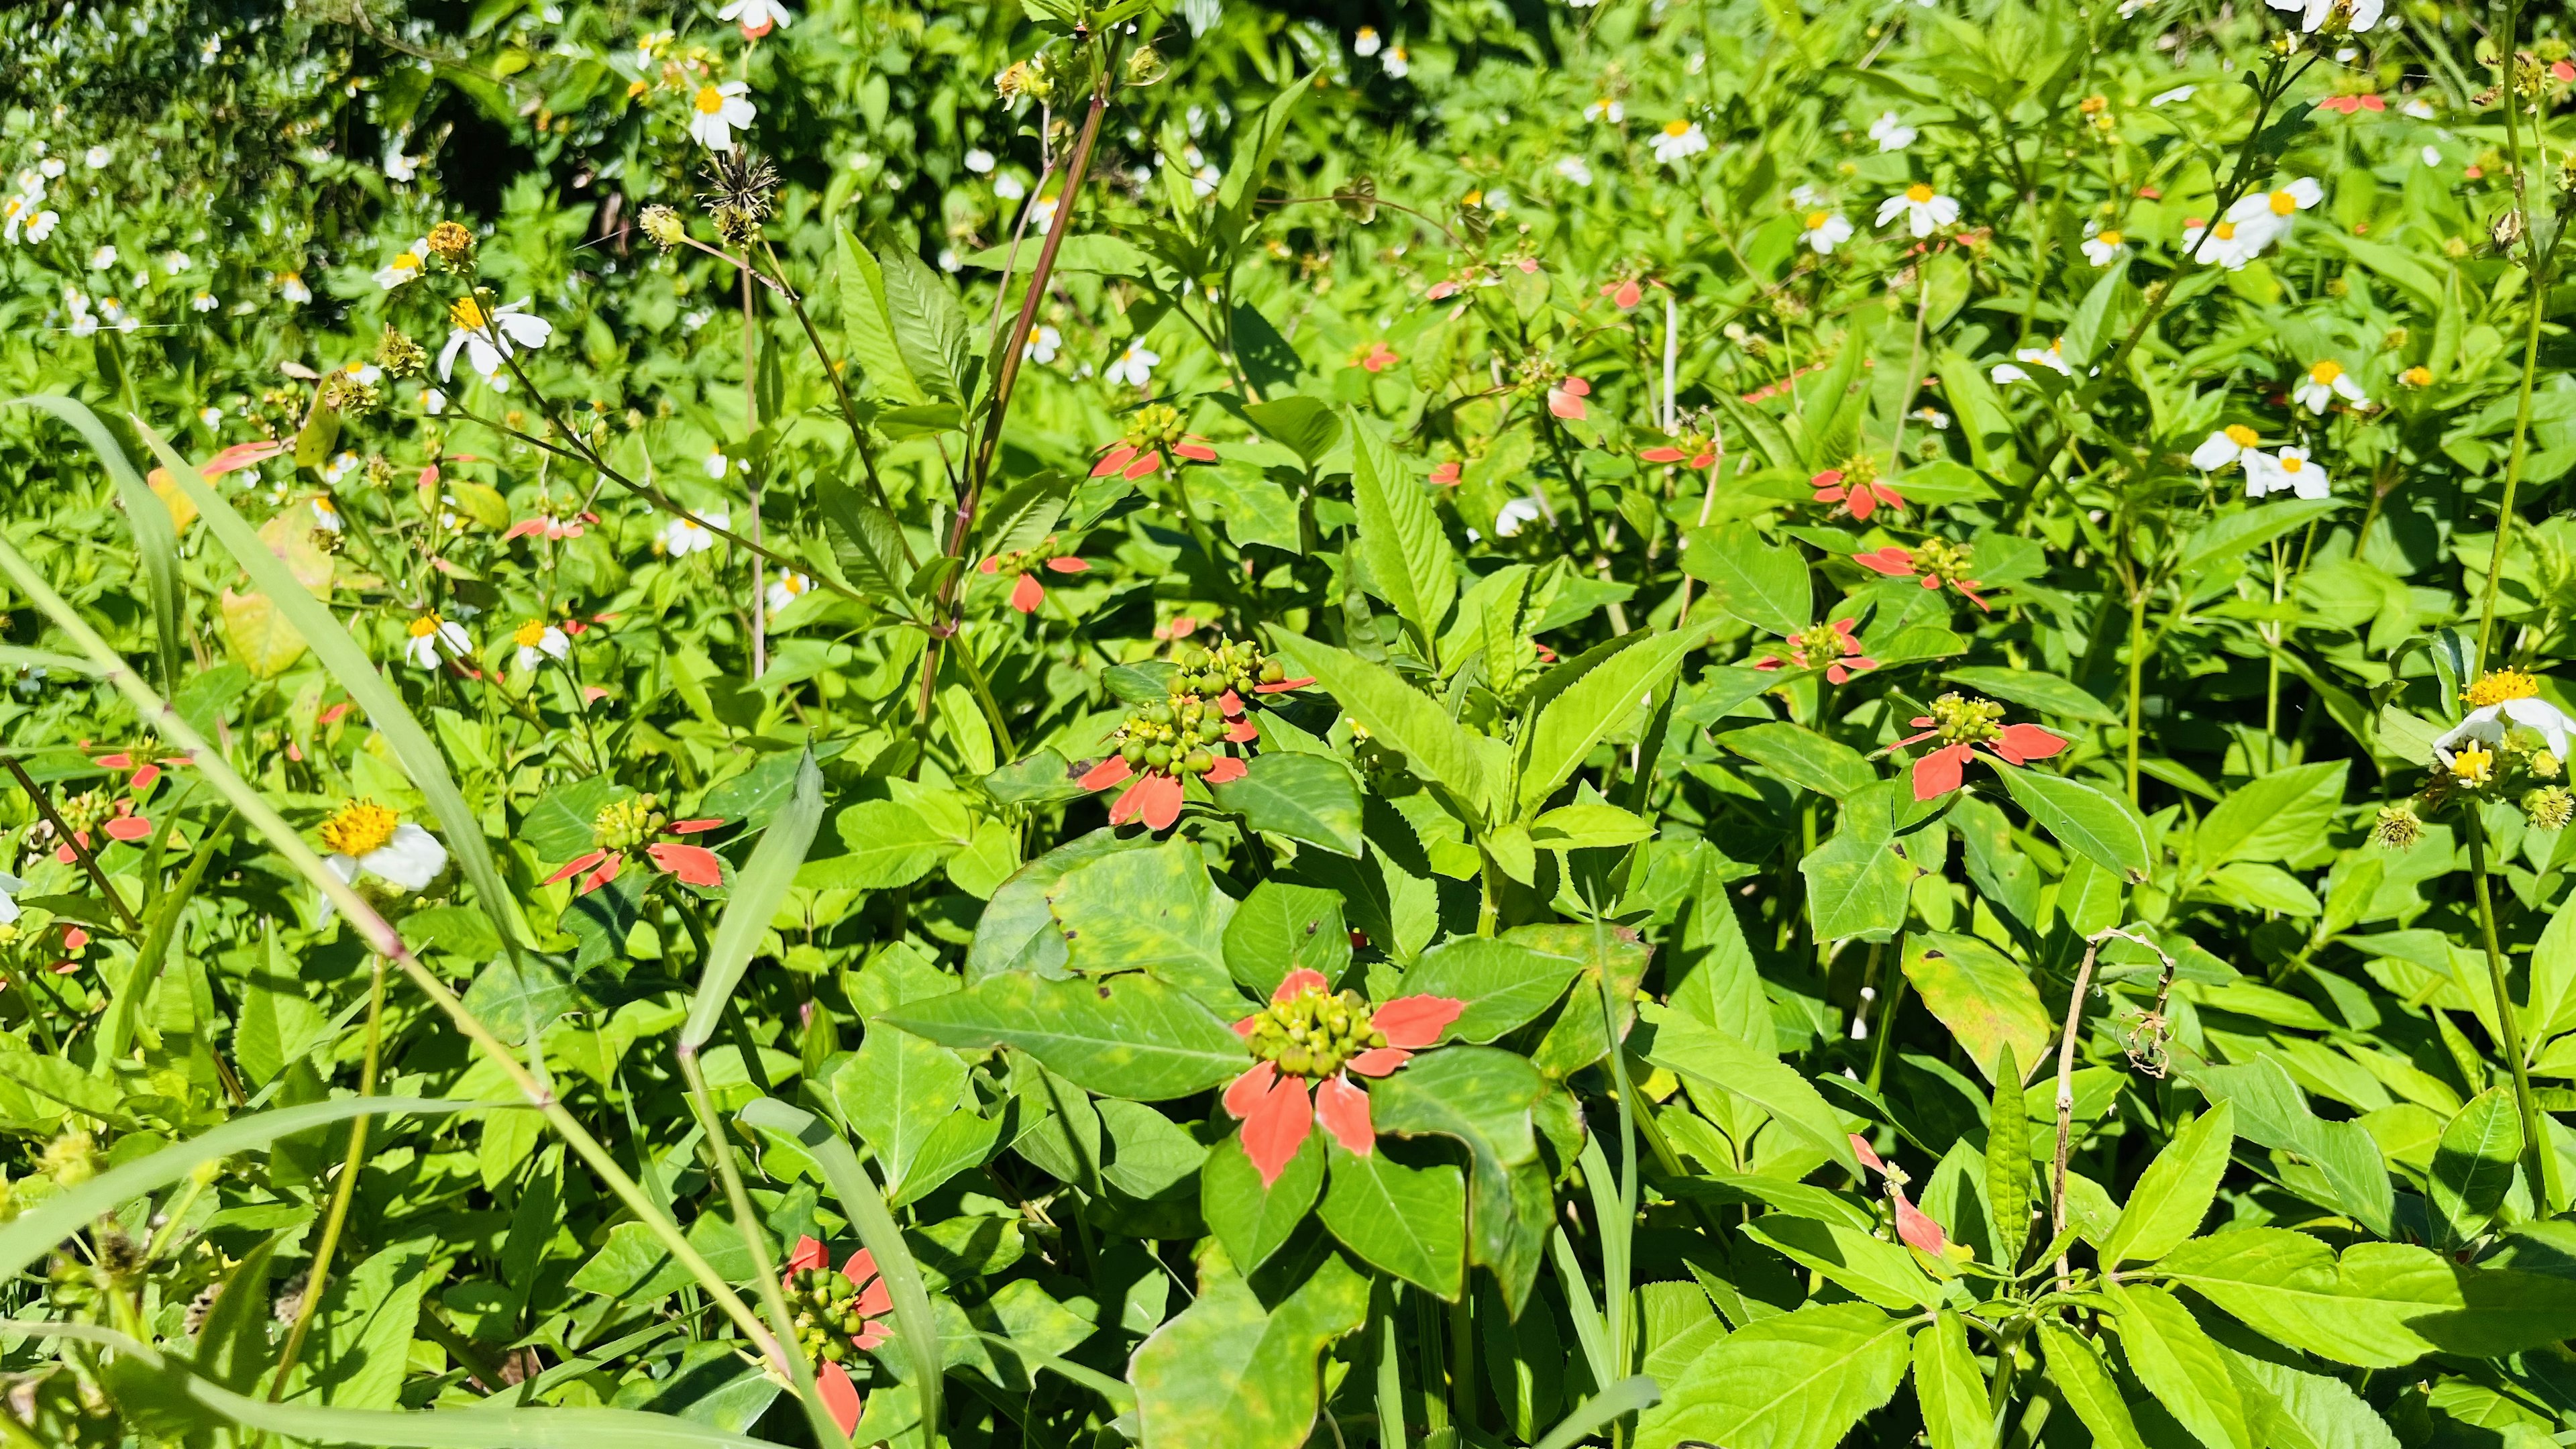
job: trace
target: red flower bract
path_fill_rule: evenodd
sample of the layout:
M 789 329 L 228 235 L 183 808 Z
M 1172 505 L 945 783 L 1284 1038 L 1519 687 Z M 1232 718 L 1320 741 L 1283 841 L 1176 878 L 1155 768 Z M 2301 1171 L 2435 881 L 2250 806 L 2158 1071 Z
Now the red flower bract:
M 1258 1060 L 1228 1087 L 1222 1099 L 1227 1111 L 1243 1121 L 1242 1144 L 1267 1189 L 1273 1185 L 1318 1122 L 1342 1149 L 1360 1157 L 1373 1154 L 1375 1137 L 1368 1096 L 1349 1076 L 1382 1077 L 1402 1067 L 1415 1052 L 1432 1046 L 1465 1008 L 1456 998 L 1418 995 L 1394 999 L 1369 1009 L 1362 1024 L 1385 1038 L 1386 1045 L 1356 1051 L 1313 1078 L 1313 1097 L 1309 1097 L 1309 1076 L 1285 1073 L 1270 1058 Z M 1302 969 L 1290 973 L 1273 993 L 1268 1007 L 1234 1023 L 1236 1033 L 1258 1049 L 1264 1018 L 1305 998 L 1321 998 L 1330 984 L 1318 971 Z

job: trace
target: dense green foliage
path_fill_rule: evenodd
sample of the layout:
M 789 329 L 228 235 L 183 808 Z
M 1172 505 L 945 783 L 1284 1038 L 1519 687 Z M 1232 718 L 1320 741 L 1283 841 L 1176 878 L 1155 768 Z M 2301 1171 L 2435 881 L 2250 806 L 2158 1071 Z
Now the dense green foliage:
M 2561 233 L 2576 204 L 2564 17 L 2414 6 L 1611 0 L 1567 10 L 1446 0 L 1342 23 L 1208 0 L 957 7 L 142 3 L 0 13 L 14 77 L 0 153 L 0 765 L 0 1444 L 1211 1446 L 2418 1446 L 2553 1442 L 2576 1423 L 2576 956 L 2566 655 L 2576 623 L 2576 407 Z

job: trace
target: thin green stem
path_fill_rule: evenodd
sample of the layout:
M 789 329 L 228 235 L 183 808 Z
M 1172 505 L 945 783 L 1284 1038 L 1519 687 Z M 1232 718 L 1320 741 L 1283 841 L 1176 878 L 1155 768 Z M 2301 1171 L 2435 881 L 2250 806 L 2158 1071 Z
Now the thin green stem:
M 2547 1216 L 2549 1195 L 2545 1166 L 2549 1140 L 2530 1082 L 2522 1032 L 2508 982 L 2508 967 L 2499 937 L 2491 891 L 2485 827 L 2473 797 L 2466 813 L 2474 890 L 2489 973 L 2501 1050 L 2508 1064 L 2524 1139 L 2523 1166 L 2538 1216 Z
M 2140 801 L 2140 740 L 2142 729 L 2142 685 L 2145 654 L 2144 619 L 2148 600 L 2145 591 L 2133 587 L 2131 595 L 2126 732 L 2126 783 L 2128 796 L 2133 806 Z
M 276 1365 L 268 1396 L 270 1402 L 282 1401 L 330 1278 L 330 1270 L 367 1153 L 371 1117 L 363 1114 L 353 1118 L 341 1174 L 334 1191 L 295 1316 Z M 364 1054 L 358 1096 L 373 1097 L 380 1063 L 382 1020 L 386 978 L 384 957 L 372 954 Z

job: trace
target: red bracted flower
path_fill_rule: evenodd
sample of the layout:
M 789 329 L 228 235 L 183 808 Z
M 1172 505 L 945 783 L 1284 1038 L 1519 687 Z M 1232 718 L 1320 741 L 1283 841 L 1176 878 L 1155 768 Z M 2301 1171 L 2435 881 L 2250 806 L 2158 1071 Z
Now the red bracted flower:
M 1708 434 L 1695 432 L 1682 435 L 1673 442 L 1644 450 L 1638 455 L 1641 461 L 1662 464 L 1682 464 L 1701 469 L 1715 468 L 1722 456 L 1716 440 Z
M 1372 375 L 1380 374 L 1398 364 L 1403 359 L 1383 341 L 1374 341 L 1361 347 L 1354 347 L 1350 361 Z
M 1858 1133 L 1848 1135 L 1851 1145 L 1865 1169 L 1878 1171 L 1885 1180 L 1898 1236 L 1905 1244 L 1937 1258 L 1946 1255 L 1949 1243 L 1939 1223 L 1915 1207 L 1904 1193 L 1905 1174 L 1883 1161 Z
M 1976 592 L 1983 585 L 1966 575 L 1970 565 L 1971 549 L 1935 538 L 1926 540 L 1913 552 L 1894 545 L 1854 556 L 1854 562 L 1889 577 L 1919 578 L 1924 589 L 1934 591 L 1946 584 L 1981 609 L 1990 612 L 1992 607 Z
M 1336 1142 L 1355 1156 L 1372 1155 L 1375 1137 L 1368 1096 L 1349 1076 L 1383 1077 L 1402 1067 L 1415 1052 L 1431 1047 L 1465 1008 L 1459 999 L 1426 995 L 1403 997 L 1373 1007 L 1356 992 L 1330 993 L 1326 978 L 1311 969 L 1291 971 L 1264 1008 L 1232 1024 L 1258 1060 L 1225 1090 L 1226 1110 L 1243 1122 L 1242 1143 L 1267 1188 L 1273 1185 L 1318 1121 Z
M 1822 504 L 1836 504 L 1853 518 L 1866 522 L 1880 505 L 1902 510 L 1906 503 L 1892 487 L 1877 482 L 1874 462 L 1864 457 L 1854 457 L 1842 467 L 1818 472 L 1809 480 L 1816 490 L 1813 501 Z
M 1830 684 L 1842 685 L 1856 672 L 1877 667 L 1877 662 L 1862 654 L 1862 647 L 1853 632 L 1853 622 L 1846 617 L 1787 636 L 1787 646 L 1781 655 L 1766 656 L 1755 663 L 1756 670 L 1773 671 L 1790 665 L 1800 669 L 1823 669 Z
M 1588 414 L 1584 400 L 1591 390 L 1587 381 L 1582 378 L 1569 375 L 1558 381 L 1547 391 L 1547 402 L 1550 413 L 1557 418 L 1569 420 L 1584 420 Z
M 1599 290 L 1601 295 L 1610 297 L 1619 310 L 1626 311 L 1635 308 L 1642 299 L 1642 279 L 1630 278 L 1618 282 L 1602 284 Z
M 58 809 L 64 824 L 70 828 L 71 839 L 58 842 L 54 854 L 60 863 L 73 864 L 79 859 L 74 842 L 83 850 L 96 850 L 98 837 L 136 845 L 152 836 L 153 823 L 141 812 L 166 763 L 146 758 L 139 761 L 134 753 L 120 751 L 97 757 L 92 762 L 111 771 L 129 772 L 123 795 L 112 797 L 104 790 L 92 789 L 63 801 Z M 165 762 L 172 766 L 187 763 L 184 756 L 172 756 Z
M 1442 463 L 1435 467 L 1430 476 L 1430 481 L 1435 485 L 1443 487 L 1454 487 L 1460 483 L 1462 476 L 1462 464 L 1454 459 Z
M 583 537 L 586 524 L 599 522 L 596 513 L 582 512 L 565 519 L 542 513 L 513 524 L 502 537 L 505 542 L 528 536 L 539 536 L 551 542 Z
M 1087 771 L 1078 782 L 1089 791 L 1127 785 L 1111 806 L 1111 824 L 1120 826 L 1141 817 L 1151 829 L 1161 831 L 1177 821 L 1189 777 L 1215 786 L 1243 777 L 1248 767 L 1241 757 L 1216 752 L 1220 741 L 1246 746 L 1259 738 L 1259 730 L 1247 717 L 1244 691 L 1266 697 L 1313 684 L 1313 678 L 1288 679 L 1280 662 L 1265 658 L 1257 643 L 1221 640 L 1211 649 L 1178 642 L 1184 620 L 1172 621 L 1177 671 L 1168 681 L 1166 699 L 1133 711 L 1113 734 L 1114 752 Z
M 2385 112 L 2387 102 L 2381 97 L 2374 94 L 2330 97 L 2317 102 L 2317 109 L 2334 111 L 2349 117 L 2364 109 L 2374 112 Z
M 1043 603 L 1045 590 L 1036 573 L 1039 569 L 1062 574 L 1085 572 L 1091 567 L 1086 560 L 1061 554 L 1057 537 L 1051 536 L 1036 548 L 987 558 L 978 566 L 981 573 L 992 575 L 1008 569 L 1018 576 L 1009 599 L 1011 607 L 1025 614 L 1034 613 Z
M 1120 474 L 1132 482 L 1160 471 L 1166 452 L 1179 459 L 1214 463 L 1219 456 L 1206 440 L 1185 432 L 1185 415 L 1167 404 L 1153 403 L 1136 410 L 1125 436 L 1102 449 L 1102 457 L 1089 476 L 1096 478 Z
M 651 840 L 656 834 L 693 835 L 715 829 L 727 823 L 720 818 L 702 818 L 670 822 L 660 813 L 656 797 L 646 794 L 628 797 L 603 807 L 594 820 L 594 849 L 562 865 L 542 883 L 551 885 L 579 874 L 578 894 L 586 895 L 614 881 L 627 863 L 628 854 L 641 846 L 652 867 L 690 886 L 713 887 L 723 884 L 722 861 L 712 850 L 693 844 Z
M 868 1250 L 855 1251 L 837 1273 L 831 1271 L 828 1247 L 810 1236 L 800 1237 L 785 1266 L 780 1285 L 794 1323 L 798 1347 L 814 1365 L 818 1390 L 844 1434 L 852 1432 L 862 1416 L 865 1403 L 843 1365 L 856 1352 L 873 1351 L 891 1335 L 886 1317 L 892 1310 L 891 1297 Z
M 1912 774 L 1914 797 L 1927 802 L 1960 787 L 1965 764 L 1987 750 L 1997 763 L 2016 766 L 2057 755 L 2069 745 L 2067 739 L 2034 724 L 2001 724 L 2003 709 L 2000 704 L 1952 692 L 1933 700 L 1930 714 L 1910 721 L 1919 733 L 1896 742 L 1899 748 L 1937 737 L 1942 743 L 1914 763 Z

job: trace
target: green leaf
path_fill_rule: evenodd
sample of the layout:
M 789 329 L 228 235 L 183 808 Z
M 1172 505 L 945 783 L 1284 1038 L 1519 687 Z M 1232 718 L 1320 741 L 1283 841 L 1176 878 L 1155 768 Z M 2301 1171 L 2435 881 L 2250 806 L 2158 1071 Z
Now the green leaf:
M 1237 1134 L 1229 1134 L 1210 1148 L 1201 1172 L 1200 1213 L 1237 1271 L 1248 1275 L 1287 1242 L 1313 1206 L 1323 1186 L 1326 1161 L 1324 1133 L 1311 1133 L 1271 1186 L 1265 1189 Z
M 2144 882 L 2151 866 L 2142 819 L 2128 802 L 2076 780 L 2037 769 L 2006 766 L 1997 771 L 2016 801 L 2045 829 L 2062 844 L 2134 882 Z
M 1457 1166 L 1441 1164 L 1415 1170 L 1393 1162 L 1382 1151 L 1356 1157 L 1336 1142 L 1330 1146 L 1330 1178 L 1319 1214 L 1324 1224 L 1343 1245 L 1369 1264 L 1448 1300 L 1456 1301 L 1465 1282 L 1465 1196 L 1463 1176 Z
M 2173 572 L 2186 575 L 2207 567 L 2233 568 L 2245 553 L 2302 528 L 2340 506 L 2340 499 L 2275 499 L 2258 502 L 2242 510 L 2222 516 L 2182 539 Z
M 2027 1242 L 2030 1214 L 2030 1181 L 2032 1166 L 2029 1150 L 2029 1126 L 2019 1057 L 2009 1041 L 2001 1045 L 1991 1078 L 1994 1082 L 1988 1124 L 1985 1185 L 1997 1253 L 1996 1266 L 2009 1270 L 2017 1266 Z
M 1069 873 L 1084 863 L 1123 850 L 1150 848 L 1155 842 L 1148 836 L 1124 838 L 1112 830 L 1093 830 L 1064 843 L 1020 868 L 994 891 L 976 924 L 964 971 L 970 984 L 1004 971 L 1024 970 L 1050 976 L 1063 976 L 1068 952 L 1049 899 Z
M 967 1064 L 952 1051 L 905 1031 L 881 1027 L 868 1031 L 858 1052 L 840 1066 L 828 1083 L 833 1101 L 850 1127 L 870 1149 L 882 1174 L 899 1196 L 935 1133 L 958 1114 L 968 1078 Z
M 897 520 L 845 479 L 826 477 L 817 481 L 814 498 L 829 529 L 828 558 L 816 558 L 817 568 L 826 568 L 877 606 L 906 619 L 917 614 L 908 586 L 912 571 L 911 556 Z
M 1863 1303 L 1808 1306 L 1746 1324 L 1701 1355 L 1668 1390 L 1662 1403 L 1639 1418 L 1635 1449 L 1675 1449 L 1685 1443 L 1724 1445 L 1731 1449 L 1834 1449 L 1859 1420 L 1892 1397 L 1909 1367 L 1908 1337 L 1920 1315 L 1895 1316 Z
M 2101 1263 L 2112 1269 L 2128 1261 L 2154 1262 L 2193 1236 L 2207 1214 L 2227 1166 L 2234 1141 L 2234 1108 L 2222 1101 L 2175 1133 L 2139 1177 L 2116 1224 L 2098 1246 Z
M 2277 1228 L 2247 1228 L 2189 1241 L 2162 1259 L 2157 1271 L 2284 1345 L 2343 1363 L 2372 1368 L 2397 1368 L 2433 1351 L 2492 1358 L 2576 1336 L 2576 1282 L 2535 1273 L 2467 1268 L 2424 1248 L 2398 1243 L 2357 1242 L 2338 1259 L 2332 1248 L 2312 1236 Z
M 428 1244 L 408 1243 L 383 1249 L 329 1284 L 318 1307 L 307 1356 L 299 1364 L 289 1398 L 310 1398 L 339 1408 L 391 1409 L 399 1405 L 425 1280 Z
M 2228 1348 L 2229 1359 L 2259 1423 L 2250 1426 L 2266 1432 L 2274 1449 L 2399 1449 L 2400 1442 L 2388 1423 L 2345 1381 Z
M 2229 861 L 2283 862 L 2308 852 L 2342 805 L 2348 761 L 2338 760 L 2281 769 L 2234 790 L 2203 820 L 2193 834 L 2194 853 L 2203 871 Z
M 1518 810 L 1523 819 L 1534 815 L 1609 733 L 1636 712 L 1647 697 L 1664 689 L 1686 656 L 1704 638 L 1705 630 L 1685 627 L 1630 642 L 1561 689 L 1540 709 L 1528 729 L 1519 767 Z
M 1486 814 L 1494 789 L 1475 741 L 1429 697 L 1409 686 L 1394 672 L 1323 643 L 1276 630 L 1277 650 L 1295 673 L 1310 675 L 1378 744 L 1402 754 L 1415 775 L 1441 787 L 1470 812 Z
M 1579 1405 L 1534 1445 L 1532 1449 L 1573 1449 L 1583 1438 L 1618 1419 L 1654 1406 L 1660 1400 L 1661 1391 L 1655 1379 L 1646 1375 L 1638 1375 L 1621 1381 Z
M 1021 1049 L 1070 1082 L 1103 1095 L 1143 1101 L 1174 1099 L 1228 1083 L 1251 1065 L 1251 1058 L 1230 1027 L 1189 995 L 1141 972 L 1097 980 L 1055 981 L 1016 973 L 992 976 L 960 992 L 908 1003 L 880 1019 L 937 1043 L 966 1051 L 1005 1045 Z
M 1596 799 L 1582 799 L 1544 812 L 1528 823 L 1527 832 L 1533 848 L 1562 852 L 1574 850 L 1612 848 L 1636 844 L 1652 837 L 1653 827 L 1642 817 Z
M 920 405 L 929 399 L 912 374 L 895 339 L 883 273 L 876 259 L 845 230 L 835 228 L 841 311 L 846 346 L 852 360 L 858 364 L 864 382 L 877 393 L 902 405 Z
M 835 819 L 835 830 L 847 847 L 842 853 L 804 862 L 795 881 L 802 887 L 865 890 L 891 889 L 921 880 L 963 845 L 911 805 L 892 800 L 869 800 L 845 807 Z
M 1139 970 L 1191 994 L 1214 1011 L 1235 1011 L 1244 1004 L 1224 957 L 1221 938 L 1232 903 L 1218 895 L 1197 845 L 1176 839 L 1147 849 L 1116 853 L 1076 866 L 1048 896 L 1065 943 L 1068 969 L 1094 977 Z
M 919 388 L 931 397 L 965 405 L 971 364 L 964 316 L 944 279 L 908 247 L 880 246 L 876 260 L 894 345 Z
M 695 1281 L 691 1269 L 679 1260 L 648 1223 L 631 1220 L 616 1224 L 601 1247 L 569 1278 L 571 1288 L 638 1304 L 653 1302 Z M 702 1214 L 690 1223 L 687 1242 L 717 1271 L 732 1281 L 746 1280 L 752 1272 L 752 1256 L 737 1230 L 717 1214 Z
M 2102 1290 L 2115 1309 L 2112 1319 L 2129 1366 L 2143 1387 L 2207 1449 L 2254 1449 L 2241 1398 L 2222 1352 L 2174 1295 L 2153 1285 L 2105 1282 Z
M 235 1392 L 254 1386 L 274 1361 L 269 1329 L 275 1303 L 270 1290 L 271 1266 L 282 1237 L 272 1237 L 256 1245 L 226 1277 L 196 1337 L 195 1368 Z
M 1248 134 L 1238 134 L 1232 149 L 1233 161 L 1220 181 L 1215 197 L 1218 217 L 1213 236 L 1220 247 L 1228 247 L 1243 233 L 1270 167 L 1286 134 L 1288 121 L 1320 72 L 1312 72 L 1284 87 L 1251 124 Z
M 1303 396 L 1291 396 L 1245 406 L 1242 414 L 1261 434 L 1292 449 L 1310 468 L 1317 464 L 1342 436 L 1342 419 L 1325 401 Z
M 2528 1054 L 2536 1061 L 2545 1043 L 2576 1026 L 2576 895 L 2560 903 L 2531 951 L 2525 1020 L 2520 1024 L 2528 1037 Z
M 2477 1094 L 2450 1120 L 2438 1140 L 2430 1175 L 2430 1200 L 2449 1230 L 2451 1243 L 2466 1243 L 2479 1236 L 2504 1203 L 2525 1145 L 2518 1109 L 2509 1088 L 2500 1085 Z
M 1858 751 L 1801 726 L 1780 720 L 1731 730 L 1716 737 L 1719 743 L 1792 785 L 1834 798 L 1843 798 L 1878 782 L 1880 777 Z
M 1745 1225 L 1741 1231 L 1873 1304 L 1895 1311 L 1918 1310 L 1939 1304 L 1944 1289 L 1916 1263 L 1910 1249 L 1850 1226 L 1773 1213 Z
M 1643 1053 L 1648 1061 L 1709 1088 L 1738 1095 L 1771 1115 L 1775 1121 L 1839 1163 L 1858 1181 L 1863 1175 L 1843 1118 L 1795 1068 L 1723 1031 L 1691 1020 L 1664 1007 L 1644 1006 L 1639 1013 L 1655 1032 Z
M 1376 427 L 1352 410 L 1346 420 L 1353 437 L 1352 499 L 1358 514 L 1357 546 L 1374 592 L 1387 601 L 1410 630 L 1420 658 L 1437 666 L 1439 633 L 1457 596 L 1457 558 L 1428 495 Z
M 1988 1385 L 1971 1348 L 1963 1321 L 1955 1312 L 1936 1312 L 1929 1328 L 1914 1336 L 1912 1361 L 1916 1393 L 1931 1449 L 1990 1449 L 1995 1444 L 1994 1413 Z
M 1127 1376 L 1137 1395 L 1137 1441 L 1141 1449 L 1200 1449 L 1221 1444 L 1230 1449 L 1300 1449 L 1309 1442 L 1321 1398 L 1317 1358 L 1322 1349 L 1366 1320 L 1368 1280 L 1338 1257 L 1331 1257 L 1275 1310 L 1266 1312 L 1252 1290 L 1239 1277 L 1213 1281 L 1184 1312 L 1154 1331 L 1136 1351 Z
M 1274 750 L 1251 759 L 1242 777 L 1209 787 L 1220 808 L 1243 816 L 1247 826 L 1356 859 L 1363 853 L 1361 786 L 1349 767 L 1335 756 Z
M 748 863 L 735 875 L 732 894 L 709 942 L 699 984 L 678 1041 L 683 1052 L 694 1052 L 709 1040 L 771 921 L 786 898 L 823 815 L 821 772 L 809 750 L 799 762 L 793 796 L 788 805 L 772 817 Z
M 1945 678 L 1977 693 L 2067 719 L 2111 726 L 2123 723 L 2120 716 L 2087 691 L 2055 675 L 2028 669 L 1970 666 L 1945 670 Z
M 139 474 L 103 421 L 83 403 L 66 395 L 38 394 L 0 401 L 0 407 L 27 407 L 52 414 L 81 434 L 108 473 L 133 541 L 153 614 L 161 681 L 164 691 L 178 691 L 189 678 L 182 670 L 181 631 L 185 605 L 179 562 L 179 542 L 171 510 Z M 183 461 L 173 463 L 164 449 L 163 467 L 202 481 L 195 468 Z
M 1690 532 L 1681 560 L 1684 571 L 1708 585 L 1708 604 L 1754 627 L 1783 637 L 1795 634 L 1813 622 L 1813 593 L 1806 559 L 1794 544 L 1767 544 L 1749 523 Z
M 2146 1449 L 2120 1386 L 2092 1341 L 2049 1319 L 2041 1319 L 2038 1330 L 2047 1376 L 2094 1442 L 2104 1449 Z
M 330 606 L 303 588 L 245 519 L 193 467 L 138 418 L 135 427 L 198 508 L 209 529 L 305 640 L 332 677 L 364 713 L 413 787 L 423 795 L 440 827 L 441 839 L 512 954 L 521 951 L 525 935 L 514 905 L 516 897 L 500 876 L 482 832 L 481 818 L 460 793 L 434 740 L 405 706 L 399 693 L 337 619 Z
M 1340 896 L 1326 889 L 1265 879 L 1240 903 L 1224 929 L 1223 954 L 1235 980 L 1258 999 L 1266 1002 L 1289 973 L 1301 969 L 1315 970 L 1331 983 L 1339 983 L 1351 960 L 1352 949 Z
M 505 1042 L 517 1046 L 540 1034 L 558 1018 L 582 1008 L 584 996 L 548 959 L 532 957 L 516 962 L 504 958 L 492 961 L 474 979 L 462 996 L 463 1006 Z
M 1561 998 L 1582 962 L 1494 938 L 1458 936 L 1424 953 L 1404 975 L 1401 994 L 1454 998 L 1463 1004 L 1461 1013 L 1442 1034 L 1442 1041 L 1489 1042 L 1536 1018 Z
M 2039 1062 L 2054 1036 L 2053 1023 L 2033 981 L 2023 968 L 1992 946 L 1974 936 L 1925 932 L 1909 935 L 1901 964 L 1905 975 L 1927 1008 L 1957 1039 L 1971 1062 L 1993 1081 L 2000 1052 L 2011 1051 L 2014 1062 Z
M 1507 1051 L 1454 1045 L 1416 1057 L 1403 1070 L 1370 1086 L 1373 1123 L 1379 1133 L 1403 1136 L 1444 1135 L 1463 1143 L 1469 1151 L 1469 1262 L 1492 1269 L 1508 1303 L 1516 1312 L 1528 1299 L 1542 1255 L 1553 1202 L 1545 1169 L 1540 1165 L 1533 1110 L 1550 1091 L 1548 1081 L 1525 1059 Z
M 1053 265 L 1054 272 L 1148 279 L 1162 270 L 1147 253 L 1122 237 L 1104 233 L 1066 235 L 1060 243 Z M 985 248 L 963 258 L 961 265 L 988 270 L 1033 273 L 1040 248 L 1033 244 L 1014 245 L 1006 243 Z

